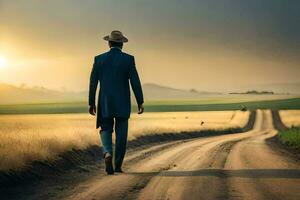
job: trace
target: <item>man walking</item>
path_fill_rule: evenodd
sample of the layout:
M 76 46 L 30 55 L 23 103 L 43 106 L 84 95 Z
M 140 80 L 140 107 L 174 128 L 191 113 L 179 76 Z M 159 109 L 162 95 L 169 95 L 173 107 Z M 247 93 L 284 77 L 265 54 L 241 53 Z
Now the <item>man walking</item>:
M 142 88 L 135 64 L 134 57 L 128 54 L 122 52 L 123 43 L 128 42 L 128 39 L 119 31 L 116 30 L 111 32 L 111 34 L 102 38 L 107 41 L 111 50 L 95 57 L 95 58 L 90 78 L 89 95 L 89 113 L 94 116 L 97 112 L 97 128 L 101 127 L 100 134 L 103 147 L 103 150 L 107 174 L 114 174 L 114 172 L 122 173 L 122 163 L 125 155 L 126 149 L 128 126 L 128 120 L 131 111 L 130 90 L 129 81 L 134 93 L 138 106 L 138 114 L 142 114 L 144 111 L 143 102 L 144 104 Z M 112 143 L 112 134 L 115 127 L 116 138 L 114 156 L 114 169 L 112 161 L 113 156 Z M 98 82 L 100 83 L 100 90 L 98 98 L 98 107 L 96 113 L 96 108 L 95 99 Z

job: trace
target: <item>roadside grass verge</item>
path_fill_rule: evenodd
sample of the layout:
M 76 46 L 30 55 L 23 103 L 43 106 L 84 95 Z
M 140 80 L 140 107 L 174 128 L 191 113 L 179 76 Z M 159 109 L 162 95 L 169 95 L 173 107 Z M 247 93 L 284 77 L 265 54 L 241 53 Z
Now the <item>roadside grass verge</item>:
M 295 127 L 288 129 L 279 131 L 278 135 L 279 141 L 283 144 L 288 146 L 288 147 L 293 149 L 299 152 L 300 152 L 300 127 Z
M 293 124 L 290 123 L 292 122 L 294 123 L 295 119 L 291 119 L 291 117 L 299 116 L 297 111 L 295 116 L 295 111 L 285 111 L 284 115 L 282 115 L 282 111 L 274 110 L 272 110 L 273 124 L 274 128 L 279 131 L 278 132 L 274 137 L 269 138 L 266 140 L 270 147 L 276 151 L 277 151 L 298 161 L 300 161 L 300 126 L 288 126 Z

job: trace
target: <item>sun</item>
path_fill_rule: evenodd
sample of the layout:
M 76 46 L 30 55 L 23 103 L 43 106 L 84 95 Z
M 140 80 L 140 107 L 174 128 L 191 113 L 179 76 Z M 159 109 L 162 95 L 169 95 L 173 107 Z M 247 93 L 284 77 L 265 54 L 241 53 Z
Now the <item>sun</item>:
M 2 69 L 6 67 L 7 61 L 5 57 L 1 55 L 0 56 L 0 69 Z

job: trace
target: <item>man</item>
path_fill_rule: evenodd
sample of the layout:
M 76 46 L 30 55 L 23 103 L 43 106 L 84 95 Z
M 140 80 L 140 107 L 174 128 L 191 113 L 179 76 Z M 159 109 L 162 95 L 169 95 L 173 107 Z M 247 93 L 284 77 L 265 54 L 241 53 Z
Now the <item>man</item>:
M 108 174 L 114 174 L 114 172 L 122 173 L 122 165 L 126 150 L 127 135 L 128 129 L 128 118 L 130 117 L 131 107 L 129 80 L 138 105 L 138 114 L 142 114 L 144 110 L 143 102 L 144 104 L 142 88 L 135 64 L 134 57 L 128 54 L 122 52 L 123 43 L 128 42 L 128 39 L 119 31 L 116 30 L 111 32 L 111 34 L 102 38 L 107 41 L 111 50 L 95 57 L 95 58 L 90 78 L 89 97 L 89 113 L 94 116 L 97 112 L 97 128 L 101 127 L 100 136 L 102 143 L 107 175 Z M 112 140 L 112 135 L 114 127 L 116 135 L 114 161 L 115 168 L 113 168 L 112 157 L 113 159 Z M 98 83 L 100 81 L 100 90 L 98 98 L 98 108 L 96 113 L 95 97 Z

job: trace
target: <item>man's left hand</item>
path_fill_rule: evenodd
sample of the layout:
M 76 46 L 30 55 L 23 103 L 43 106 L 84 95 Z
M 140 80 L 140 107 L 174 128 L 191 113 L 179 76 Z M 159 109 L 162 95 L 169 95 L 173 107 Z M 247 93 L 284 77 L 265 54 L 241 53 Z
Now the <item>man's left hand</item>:
M 144 112 L 144 108 L 143 104 L 139 105 L 138 106 L 138 114 L 142 114 Z

